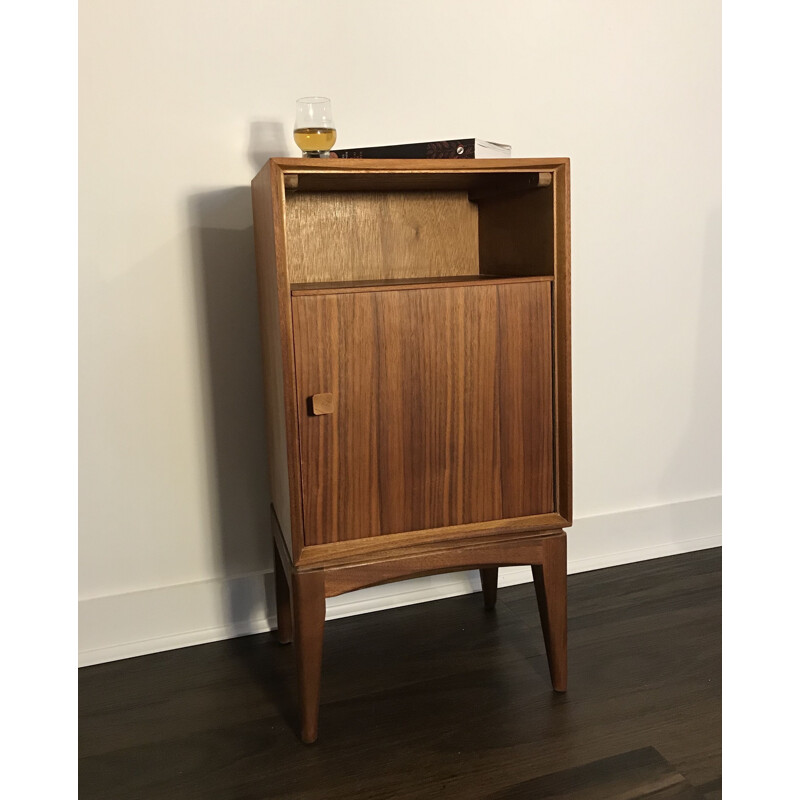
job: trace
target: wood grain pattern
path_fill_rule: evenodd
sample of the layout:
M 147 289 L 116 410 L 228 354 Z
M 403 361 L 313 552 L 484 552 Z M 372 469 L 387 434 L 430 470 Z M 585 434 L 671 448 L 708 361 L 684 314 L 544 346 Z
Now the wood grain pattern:
M 286 198 L 286 218 L 288 273 L 291 283 L 464 275 L 479 274 L 477 207 L 469 202 L 467 192 L 413 192 L 294 193 Z
M 512 517 L 546 513 L 553 510 L 552 395 L 550 352 L 550 292 L 548 283 L 535 282 L 513 287 L 485 286 L 367 294 L 348 294 L 294 298 L 294 313 L 299 401 L 324 390 L 336 396 L 337 414 L 322 418 L 301 418 L 300 431 L 306 545 L 310 545 Z
M 569 575 L 570 695 L 551 693 L 546 658 L 536 626 L 534 589 L 531 583 L 499 589 L 496 613 L 483 613 L 479 593 L 327 621 L 325 633 L 320 746 L 302 747 L 295 728 L 294 653 L 272 631 L 78 669 L 80 800 L 263 800 L 268 797 L 310 800 L 464 800 L 517 790 L 525 800 L 547 797 L 549 792 L 526 791 L 527 784 L 545 776 L 561 776 L 547 790 L 578 800 L 592 783 L 603 788 L 632 771 L 633 761 L 626 757 L 580 780 L 578 770 L 597 761 L 652 746 L 708 800 L 721 797 L 721 552 L 719 548 Z M 623 793 L 587 796 L 619 800 Z
M 565 692 L 567 687 L 567 576 L 566 535 L 547 540 L 547 546 L 543 548 L 541 558 L 532 563 L 532 568 L 537 600 L 546 648 L 552 684 L 555 691 Z
M 298 474 L 299 458 L 292 458 L 292 453 L 296 451 L 296 424 L 292 426 L 293 393 L 288 402 L 285 392 L 287 379 L 293 385 L 292 365 L 285 365 L 284 360 L 290 356 L 292 332 L 288 313 L 289 308 L 288 287 L 282 262 L 283 244 L 283 232 L 280 207 L 281 200 L 275 184 L 280 178 L 263 169 L 252 183 L 252 194 L 259 301 L 269 478 L 272 503 L 280 522 L 280 528 L 291 551 L 293 534 L 302 541 L 302 519 L 298 516 L 299 504 L 299 478 L 294 493 L 294 514 L 291 482 L 294 475 Z
M 526 284 L 539 289 L 532 292 L 519 286 L 501 285 L 497 287 L 499 315 L 498 323 L 497 400 L 501 408 L 500 441 L 501 467 L 499 484 L 502 500 L 502 518 L 513 518 L 554 510 L 552 349 L 550 313 L 551 293 L 540 290 L 541 284 Z
M 561 158 L 484 160 L 479 162 L 410 160 L 346 160 L 341 163 L 311 163 L 306 159 L 272 159 L 253 181 L 254 213 L 262 310 L 268 426 L 272 495 L 295 563 L 299 563 L 303 542 L 299 451 L 296 440 L 297 420 L 304 409 L 298 409 L 293 383 L 293 348 L 288 287 L 290 281 L 287 251 L 297 244 L 286 224 L 286 190 L 290 191 L 290 203 L 309 189 L 319 197 L 330 190 L 345 197 L 384 194 L 419 198 L 425 191 L 455 195 L 472 220 L 484 219 L 479 245 L 479 266 L 483 275 L 498 270 L 529 277 L 531 272 L 552 273 L 555 279 L 553 289 L 555 432 L 554 441 L 556 516 L 571 523 L 571 461 L 569 321 L 569 160 Z M 493 234 L 494 222 L 503 226 L 504 209 L 519 224 L 512 236 L 527 235 L 526 245 L 494 268 L 488 245 L 494 236 L 501 251 L 505 246 L 503 237 Z M 525 226 L 546 230 L 540 212 L 551 195 L 554 208 L 551 245 L 533 246 Z M 422 282 L 431 278 L 474 279 L 475 274 L 432 276 L 433 270 L 420 268 Z M 402 224 L 399 239 L 407 244 L 415 226 Z M 376 276 L 377 268 L 368 280 L 391 281 L 397 276 Z M 528 190 L 534 180 L 541 185 L 551 182 L 549 187 Z M 444 265 L 444 271 L 462 272 L 465 268 Z M 556 264 L 548 271 L 551 250 Z M 478 203 L 464 202 L 464 192 Z M 282 380 L 284 397 L 281 403 L 279 386 Z M 282 343 L 275 345 L 278 332 Z M 354 195 L 345 189 L 358 189 Z
M 292 578 L 292 603 L 299 696 L 300 702 L 300 732 L 302 741 L 307 744 L 312 743 L 317 739 L 325 613 L 325 584 L 324 573 L 320 571 L 311 573 L 293 573 Z
M 489 282 L 496 285 L 543 281 L 553 282 L 552 276 L 519 276 L 508 278 L 490 274 L 478 274 L 480 275 L 462 276 L 430 277 L 413 279 L 409 278 L 378 280 L 325 282 L 298 284 L 292 284 L 291 288 L 292 296 L 307 296 L 325 294 L 382 291 L 405 291 L 419 289 L 433 288 L 438 286 L 465 287 L 480 285 Z
M 372 560 L 366 563 L 325 567 L 325 595 L 330 597 L 358 589 L 404 579 L 414 576 L 436 574 L 471 569 L 481 569 L 488 565 L 503 566 L 543 564 L 555 559 L 565 537 L 564 531 L 550 531 L 545 534 L 495 538 L 458 547 L 442 548 L 422 553 L 395 554 L 380 560 Z M 554 584 L 554 592 L 561 592 L 562 588 Z M 565 638 L 559 645 L 567 646 Z M 554 604 L 559 601 L 554 596 Z
M 524 275 L 554 275 L 554 202 L 552 189 L 548 188 L 490 197 L 479 202 L 479 223 L 480 263 L 482 272 L 505 276 Z
M 382 560 L 399 555 L 422 555 L 440 549 L 472 544 L 492 539 L 496 540 L 527 534 L 545 535 L 550 531 L 564 527 L 567 521 L 558 514 L 548 513 L 532 516 L 482 522 L 394 534 L 385 534 L 377 537 L 349 540 L 304 547 L 295 563 L 298 570 L 313 569 Z

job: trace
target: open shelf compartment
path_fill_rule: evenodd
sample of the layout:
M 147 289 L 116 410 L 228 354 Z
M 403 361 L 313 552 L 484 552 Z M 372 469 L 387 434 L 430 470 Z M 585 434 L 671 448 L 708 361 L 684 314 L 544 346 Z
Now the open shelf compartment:
M 286 263 L 293 294 L 340 289 L 350 291 L 449 282 L 468 284 L 488 280 L 553 277 L 555 269 L 555 234 L 554 191 L 551 172 L 526 170 L 518 172 L 444 173 L 382 173 L 357 172 L 315 173 L 286 176 L 285 201 Z

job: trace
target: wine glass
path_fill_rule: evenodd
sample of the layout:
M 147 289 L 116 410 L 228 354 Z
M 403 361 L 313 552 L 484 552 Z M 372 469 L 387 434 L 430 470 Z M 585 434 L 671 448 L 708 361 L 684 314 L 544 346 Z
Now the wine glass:
M 296 100 L 296 117 L 294 129 L 294 141 L 302 151 L 303 157 L 314 158 L 329 158 L 331 148 L 336 140 L 336 131 L 332 115 L 330 99 L 325 97 L 303 97 Z

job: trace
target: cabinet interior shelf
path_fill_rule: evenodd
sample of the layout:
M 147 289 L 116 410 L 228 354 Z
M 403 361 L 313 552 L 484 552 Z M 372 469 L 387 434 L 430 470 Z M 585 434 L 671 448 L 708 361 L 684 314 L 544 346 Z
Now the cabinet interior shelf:
M 508 284 L 538 282 L 553 282 L 553 276 L 519 276 L 513 277 L 483 274 L 472 275 L 399 279 L 300 283 L 292 284 L 291 289 L 292 296 L 304 296 L 324 294 L 349 293 L 401 290 L 410 290 L 443 287 L 465 287 L 492 284 Z

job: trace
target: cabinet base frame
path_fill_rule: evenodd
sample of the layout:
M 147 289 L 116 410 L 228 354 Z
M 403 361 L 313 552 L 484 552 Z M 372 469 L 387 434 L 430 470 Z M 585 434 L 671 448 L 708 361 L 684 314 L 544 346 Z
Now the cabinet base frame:
M 566 535 L 563 530 L 539 531 L 498 536 L 480 542 L 459 540 L 443 543 L 440 550 L 415 554 L 412 547 L 403 554 L 388 558 L 384 555 L 364 562 L 329 566 L 321 565 L 314 569 L 298 570 L 290 558 L 273 510 L 272 524 L 275 558 L 275 577 L 279 642 L 294 642 L 297 664 L 302 742 L 311 743 L 317 739 L 325 610 L 325 598 L 366 587 L 421 576 L 479 568 L 486 607 L 493 608 L 496 599 L 497 571 L 499 566 L 531 565 L 553 689 L 559 693 L 567 690 L 567 604 Z

